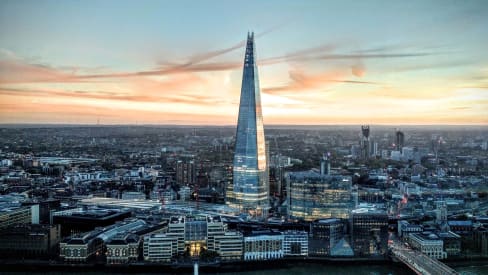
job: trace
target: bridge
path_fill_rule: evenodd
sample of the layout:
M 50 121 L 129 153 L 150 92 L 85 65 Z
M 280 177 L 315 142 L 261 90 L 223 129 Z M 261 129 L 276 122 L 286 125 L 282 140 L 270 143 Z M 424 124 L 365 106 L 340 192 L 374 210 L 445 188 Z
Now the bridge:
M 422 252 L 410 249 L 401 243 L 396 241 L 392 244 L 390 244 L 390 249 L 392 253 L 397 259 L 405 264 L 412 270 L 417 274 L 422 275 L 442 275 L 457 274 L 459 273 L 448 266 L 441 262 L 435 259 L 429 257 Z

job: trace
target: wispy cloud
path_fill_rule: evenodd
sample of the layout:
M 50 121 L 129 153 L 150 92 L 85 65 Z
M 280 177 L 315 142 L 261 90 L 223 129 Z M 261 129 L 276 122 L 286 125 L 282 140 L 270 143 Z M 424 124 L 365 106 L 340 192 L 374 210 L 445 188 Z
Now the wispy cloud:
M 264 93 L 277 94 L 291 91 L 298 92 L 316 89 L 321 89 L 326 87 L 332 84 L 343 83 L 358 84 L 362 84 L 377 85 L 378 83 L 366 81 L 351 80 L 345 79 L 347 74 L 343 71 L 334 71 L 316 74 L 307 74 L 302 70 L 294 69 L 296 70 L 289 71 L 289 75 L 290 81 L 286 85 L 269 87 L 263 88 Z

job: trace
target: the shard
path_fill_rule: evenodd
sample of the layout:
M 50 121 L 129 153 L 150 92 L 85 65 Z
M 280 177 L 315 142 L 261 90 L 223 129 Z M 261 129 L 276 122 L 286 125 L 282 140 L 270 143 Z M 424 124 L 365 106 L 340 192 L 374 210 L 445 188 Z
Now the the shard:
M 256 63 L 256 55 L 254 39 L 254 34 L 250 33 L 247 38 L 247 42 L 244 62 L 238 120 L 235 149 L 233 164 L 233 182 L 227 187 L 227 196 L 226 200 L 228 205 L 240 210 L 240 212 L 263 217 L 267 213 L 269 206 L 269 191 L 265 142 L 259 84 L 258 71 Z

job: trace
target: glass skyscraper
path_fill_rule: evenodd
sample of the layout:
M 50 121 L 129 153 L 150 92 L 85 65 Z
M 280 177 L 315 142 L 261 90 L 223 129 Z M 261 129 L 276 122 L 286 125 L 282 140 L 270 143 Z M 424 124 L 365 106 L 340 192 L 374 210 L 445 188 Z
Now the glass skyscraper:
M 250 33 L 247 38 L 247 42 L 244 63 L 237 129 L 236 136 L 235 152 L 233 163 L 233 182 L 227 188 L 227 196 L 226 201 L 229 206 L 237 208 L 243 213 L 259 216 L 265 215 L 269 207 L 269 201 L 268 196 L 269 190 L 267 174 L 266 149 L 264 134 L 258 73 L 256 62 L 256 56 L 254 38 L 254 34 Z
M 351 210 L 353 206 L 352 188 L 351 177 L 341 176 L 324 175 L 311 171 L 303 172 L 289 172 L 287 178 L 287 189 L 288 193 L 287 200 L 288 214 L 290 219 L 312 221 L 317 219 L 332 218 L 348 219 Z

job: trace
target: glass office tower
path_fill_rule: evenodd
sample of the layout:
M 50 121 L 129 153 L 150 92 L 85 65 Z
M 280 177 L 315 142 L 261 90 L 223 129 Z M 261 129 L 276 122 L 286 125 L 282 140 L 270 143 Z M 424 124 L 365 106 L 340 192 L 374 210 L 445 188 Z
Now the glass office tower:
M 266 152 L 261 105 L 260 92 L 254 40 L 254 34 L 250 33 L 247 38 L 247 42 L 244 63 L 240 102 L 236 138 L 235 151 L 233 165 L 233 180 L 232 184 L 228 186 L 226 202 L 230 206 L 238 209 L 243 213 L 248 213 L 254 216 L 262 216 L 266 215 L 269 205 L 268 195 L 269 191 L 267 172 Z

